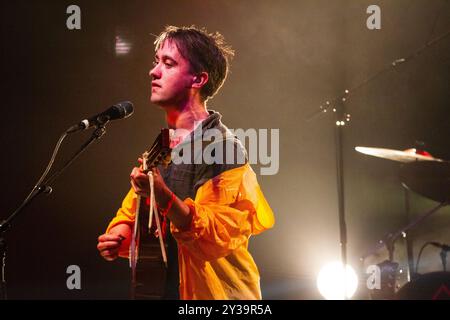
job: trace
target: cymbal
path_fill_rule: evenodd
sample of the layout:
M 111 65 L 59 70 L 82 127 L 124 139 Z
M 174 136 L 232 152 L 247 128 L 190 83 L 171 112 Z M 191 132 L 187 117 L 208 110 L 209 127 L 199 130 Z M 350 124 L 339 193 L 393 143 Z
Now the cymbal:
M 406 187 L 423 196 L 438 202 L 450 202 L 450 162 L 446 161 L 439 162 L 433 161 L 422 161 L 420 162 L 416 162 L 403 164 L 400 169 L 400 178 L 402 182 Z
M 387 159 L 399 162 L 406 163 L 420 161 L 435 161 L 440 162 L 444 160 L 439 159 L 435 158 L 428 153 L 424 151 L 421 155 L 418 150 L 414 149 L 408 149 L 403 151 L 391 149 L 382 148 L 364 147 L 358 146 L 354 149 L 361 153 L 380 158 Z

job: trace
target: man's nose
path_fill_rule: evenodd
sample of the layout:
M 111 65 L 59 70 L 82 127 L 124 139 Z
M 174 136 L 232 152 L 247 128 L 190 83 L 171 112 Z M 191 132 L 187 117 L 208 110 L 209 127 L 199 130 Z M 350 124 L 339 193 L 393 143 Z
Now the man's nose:
M 149 72 L 149 76 L 154 79 L 157 78 L 157 79 L 160 78 L 160 74 L 158 65 L 154 66 Z

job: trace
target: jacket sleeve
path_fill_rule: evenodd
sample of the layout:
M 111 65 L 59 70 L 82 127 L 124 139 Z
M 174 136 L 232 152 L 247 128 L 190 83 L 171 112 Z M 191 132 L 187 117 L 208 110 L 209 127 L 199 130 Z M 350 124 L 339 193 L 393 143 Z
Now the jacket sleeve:
M 266 201 L 257 182 L 255 174 L 249 164 L 226 171 L 209 180 L 198 189 L 195 200 L 188 198 L 183 201 L 189 206 L 192 217 L 190 228 L 186 230 L 179 230 L 172 223 L 171 230 L 178 243 L 188 249 L 190 253 L 200 259 L 208 261 L 227 256 L 234 250 L 242 245 L 246 244 L 251 234 L 257 234 L 272 227 L 274 223 L 273 213 Z
M 131 228 L 133 228 L 135 219 L 136 203 L 137 196 L 132 188 L 130 190 L 122 202 L 121 206 L 118 210 L 115 217 L 111 220 L 107 228 L 105 233 L 107 233 L 115 226 L 119 224 L 123 224 L 124 223 L 130 225 Z M 124 257 L 128 257 L 129 253 L 128 248 L 124 248 L 119 252 L 119 256 Z

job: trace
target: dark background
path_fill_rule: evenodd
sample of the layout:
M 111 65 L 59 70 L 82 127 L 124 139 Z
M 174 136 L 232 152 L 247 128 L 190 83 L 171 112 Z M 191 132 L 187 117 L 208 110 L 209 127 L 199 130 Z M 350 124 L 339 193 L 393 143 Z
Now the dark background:
M 346 89 L 355 87 L 399 58 L 406 57 L 450 30 L 450 2 L 445 0 L 256 1 L 193 0 L 181 1 L 1 1 L 2 123 L 1 130 L 2 166 L 1 218 L 5 218 L 18 207 L 44 170 L 59 135 L 70 126 L 82 119 L 102 111 L 117 101 L 132 100 L 136 111 L 130 119 L 109 124 L 104 138 L 92 146 L 52 185 L 53 194 L 36 199 L 15 221 L 7 236 L 9 246 L 6 271 L 9 297 L 15 299 L 117 299 L 128 297 L 129 272 L 126 259 L 110 263 L 101 259 L 96 250 L 97 239 L 114 215 L 129 187 L 129 174 L 138 157 L 148 146 L 164 123 L 163 112 L 149 103 L 150 85 L 148 74 L 153 58 L 153 34 L 158 34 L 165 25 L 195 25 L 222 33 L 236 51 L 231 74 L 218 95 L 209 103 L 209 107 L 220 112 L 229 128 L 280 128 L 280 171 L 274 176 L 259 176 L 259 181 L 276 216 L 275 228 L 251 239 L 250 248 L 260 269 L 263 297 L 269 299 L 319 299 L 314 280 L 321 266 L 340 257 L 334 138 L 334 117 L 326 115 L 309 122 L 304 120 L 327 100 L 340 95 Z M 404 196 L 399 177 L 399 163 L 360 154 L 354 151 L 355 146 L 383 147 L 400 150 L 420 146 L 436 157 L 450 159 L 449 137 L 450 131 L 450 36 L 422 51 L 413 59 L 384 73 L 368 84 L 353 92 L 345 105 L 353 120 L 344 129 L 344 160 L 349 260 L 356 268 L 360 256 L 386 234 L 405 225 Z M 444 208 L 414 229 L 414 255 L 425 241 L 450 242 L 450 209 Z M 55 169 L 89 136 L 90 131 L 67 137 L 56 163 Z M 427 248 L 419 266 L 424 273 L 441 269 L 439 249 Z M 66 287 L 66 267 L 79 264 L 82 274 L 82 289 L 70 291 Z M 366 9 L 371 3 L 381 6 L 382 30 L 368 30 Z M 81 7 L 81 30 L 67 30 L 66 7 L 75 3 Z M 412 218 L 432 208 L 436 202 L 413 193 L 411 200 Z M 116 35 L 132 44 L 129 54 L 118 57 L 113 49 Z M 396 260 L 405 267 L 405 250 L 403 240 L 396 245 Z M 381 262 L 386 254 L 382 251 L 371 260 Z

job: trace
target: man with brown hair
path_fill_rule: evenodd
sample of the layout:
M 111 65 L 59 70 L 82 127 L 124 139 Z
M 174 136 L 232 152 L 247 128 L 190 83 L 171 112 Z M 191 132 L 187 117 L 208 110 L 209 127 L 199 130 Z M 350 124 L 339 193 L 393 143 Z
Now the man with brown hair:
M 161 107 L 165 111 L 168 128 L 175 129 L 176 135 L 171 145 L 174 154 L 202 138 L 201 150 L 195 150 L 189 163 L 172 163 L 167 167 L 153 168 L 155 197 L 158 207 L 166 209 L 167 217 L 170 222 L 170 232 L 166 232 L 168 247 L 168 274 L 165 297 L 171 299 L 261 299 L 258 269 L 247 249 L 249 237 L 272 227 L 274 222 L 273 214 L 258 185 L 255 174 L 246 160 L 246 152 L 241 143 L 221 121 L 221 114 L 207 109 L 206 102 L 216 94 L 226 78 L 233 53 L 220 34 L 210 34 L 194 27 L 177 27 L 169 26 L 156 38 L 156 52 L 154 66 L 150 73 L 152 79 L 151 102 Z M 105 233 L 99 237 L 97 248 L 106 260 L 113 260 L 120 256 L 127 257 L 134 218 L 136 195 L 149 196 L 149 179 L 140 168 L 135 167 L 131 173 L 131 189 Z M 212 164 L 197 161 L 205 149 L 225 141 L 234 153 L 232 164 L 219 161 Z M 212 130 L 222 133 L 221 141 L 212 140 L 210 134 Z M 200 131 L 201 135 L 195 135 L 194 131 Z M 235 161 L 239 158 L 245 161 Z

